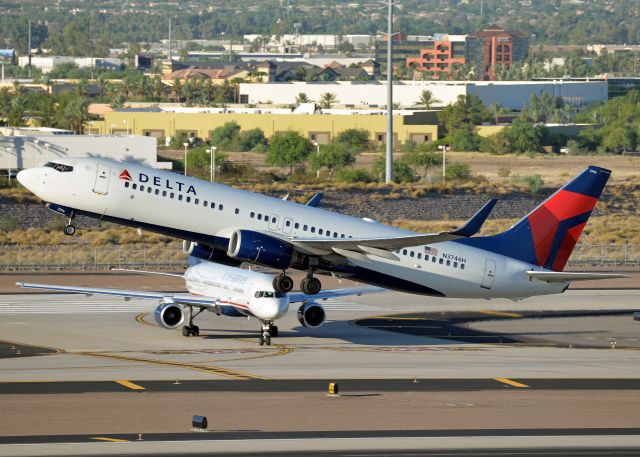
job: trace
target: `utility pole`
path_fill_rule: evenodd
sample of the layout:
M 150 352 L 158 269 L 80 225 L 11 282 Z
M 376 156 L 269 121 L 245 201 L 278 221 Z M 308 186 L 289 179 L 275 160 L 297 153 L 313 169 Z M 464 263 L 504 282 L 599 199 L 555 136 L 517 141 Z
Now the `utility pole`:
M 169 18 L 169 41 L 168 56 L 170 65 L 171 65 L 172 57 L 172 20 L 173 19 Z
M 31 20 L 29 20 L 28 23 L 28 75 L 31 80 L 32 76 L 32 56 L 31 51 L 32 47 L 31 36 Z
M 484 0 L 481 0 L 480 3 L 480 16 L 482 19 L 483 15 L 484 5 Z
M 388 0 L 382 3 L 386 3 L 388 8 L 387 53 L 387 125 L 386 144 L 385 183 L 390 184 L 393 180 L 393 94 L 393 71 L 392 56 L 393 48 L 392 44 L 393 36 L 393 9 L 394 1 Z

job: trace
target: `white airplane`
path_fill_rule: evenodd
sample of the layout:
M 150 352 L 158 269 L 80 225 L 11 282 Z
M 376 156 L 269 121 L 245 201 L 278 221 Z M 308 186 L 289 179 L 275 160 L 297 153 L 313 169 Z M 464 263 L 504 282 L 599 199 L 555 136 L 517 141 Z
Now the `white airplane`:
M 46 203 L 49 208 L 70 218 L 64 233 L 75 234 L 73 220 L 76 215 L 83 215 L 184 239 L 187 253 L 198 258 L 231 265 L 249 262 L 281 270 L 274 278 L 274 289 L 283 293 L 293 289 L 293 281 L 285 272 L 290 268 L 308 271 L 299 288 L 307 295 L 317 294 L 322 287 L 315 273 L 345 277 L 384 288 L 425 295 L 464 298 L 502 298 L 519 299 L 531 296 L 565 292 L 571 281 L 620 277 L 620 275 L 563 272 L 565 265 L 611 173 L 604 168 L 590 166 L 505 232 L 492 236 L 473 237 L 480 229 L 496 201 L 491 201 L 459 229 L 443 233 L 420 234 L 379 223 L 259 194 L 139 165 L 100 158 L 63 158 L 18 173 L 18 180 Z
M 166 329 L 176 329 L 182 325 L 183 336 L 199 336 L 199 327 L 193 324 L 193 319 L 205 310 L 221 315 L 233 317 L 254 317 L 262 322 L 259 344 L 271 345 L 271 337 L 278 337 L 278 327 L 273 323 L 286 314 L 290 304 L 301 303 L 297 315 L 300 324 L 306 328 L 317 328 L 325 322 L 326 316 L 324 308 L 316 301 L 337 297 L 381 292 L 385 289 L 373 287 L 328 290 L 312 296 L 301 293 L 284 293 L 276 291 L 273 287 L 272 277 L 266 274 L 199 260 L 197 264 L 189 267 L 183 275 L 166 273 L 132 271 L 140 273 L 154 274 L 184 278 L 188 293 L 169 293 L 103 288 L 80 287 L 18 282 L 17 285 L 23 288 L 75 293 L 90 295 L 106 295 L 123 297 L 127 300 L 136 299 L 148 299 L 161 300 L 154 313 L 157 324 Z M 198 311 L 194 314 L 195 307 Z

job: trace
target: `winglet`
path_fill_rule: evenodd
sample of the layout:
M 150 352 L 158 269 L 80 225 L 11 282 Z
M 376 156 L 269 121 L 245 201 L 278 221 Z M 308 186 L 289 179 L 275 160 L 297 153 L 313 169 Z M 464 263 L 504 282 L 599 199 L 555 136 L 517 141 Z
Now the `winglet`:
M 461 227 L 454 231 L 448 232 L 449 234 L 464 237 L 470 237 L 478 233 L 494 207 L 498 200 L 494 198 L 492 198 L 479 210 Z
M 313 207 L 317 207 L 325 194 L 322 192 L 317 192 L 305 205 L 306 206 Z

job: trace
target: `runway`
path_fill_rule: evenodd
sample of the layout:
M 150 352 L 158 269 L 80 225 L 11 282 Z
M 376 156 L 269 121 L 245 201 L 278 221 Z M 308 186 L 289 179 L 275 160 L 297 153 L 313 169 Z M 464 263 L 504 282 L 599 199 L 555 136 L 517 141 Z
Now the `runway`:
M 129 451 L 159 453 L 152 443 L 162 443 L 162 453 L 223 452 L 230 441 L 237 440 L 235 452 L 252 452 L 254 442 L 263 442 L 262 452 L 294 452 L 309 440 L 338 440 L 332 433 L 344 432 L 344 449 L 376 452 L 389 446 L 395 453 L 429 449 L 485 455 L 509 455 L 510 450 L 535 446 L 534 455 L 560 455 L 569 448 L 577 455 L 588 455 L 584 442 L 620 452 L 640 448 L 640 351 L 634 339 L 640 327 L 630 314 L 640 308 L 640 290 L 571 290 L 561 296 L 539 297 L 520 302 L 447 300 L 392 293 L 326 301 L 329 322 L 315 331 L 301 328 L 293 310 L 279 323 L 280 335 L 269 348 L 257 345 L 257 321 L 222 317 L 206 312 L 198 322 L 202 336 L 185 338 L 179 332 L 160 329 L 153 320 L 154 301 L 125 301 L 110 298 L 40 294 L 0 295 L 0 400 L 6 413 L 0 421 L 0 455 L 47 455 L 36 442 L 58 443 L 60 453 L 123 453 L 123 449 L 108 447 L 115 442 L 90 443 L 96 437 L 133 442 L 137 432 L 146 436 L 144 445 Z M 192 414 L 208 414 L 214 436 L 189 431 Z M 332 380 L 340 385 L 340 397 L 328 398 L 327 387 Z M 341 455 L 342 451 L 318 444 L 318 455 Z M 541 436 L 546 429 L 554 429 L 559 446 Z M 503 439 L 478 446 L 479 440 L 497 434 Z M 527 435 L 506 447 L 513 432 Z M 447 430 L 467 434 L 452 442 Z M 454 445 L 470 439 L 467 452 Z M 382 436 L 380 424 L 397 436 Z M 30 422 L 29 429 L 15 428 L 15 424 Z M 406 431 L 406 440 L 395 439 Z M 274 436 L 285 431 L 294 435 Z

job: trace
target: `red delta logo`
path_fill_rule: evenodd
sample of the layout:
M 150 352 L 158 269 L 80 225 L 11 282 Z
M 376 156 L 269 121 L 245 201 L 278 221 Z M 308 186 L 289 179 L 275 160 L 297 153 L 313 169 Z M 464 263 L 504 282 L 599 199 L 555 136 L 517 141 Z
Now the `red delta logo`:
M 120 179 L 128 181 L 132 181 L 132 178 L 128 171 L 125 169 L 119 176 Z

